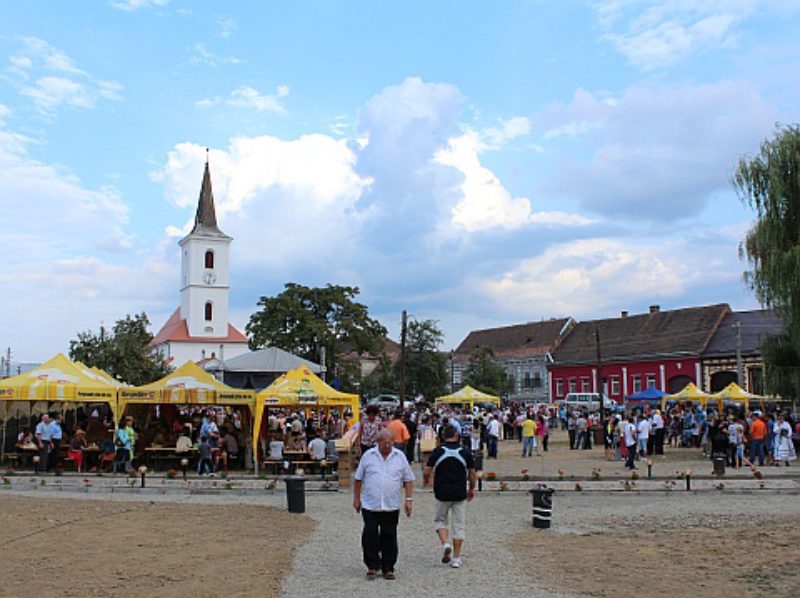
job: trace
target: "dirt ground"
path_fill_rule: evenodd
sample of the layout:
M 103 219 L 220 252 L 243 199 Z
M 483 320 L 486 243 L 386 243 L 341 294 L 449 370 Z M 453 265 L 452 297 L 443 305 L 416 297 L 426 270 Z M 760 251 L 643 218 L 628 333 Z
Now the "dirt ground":
M 769 596 L 773 598 L 800 596 L 800 518 L 797 514 L 746 518 L 739 515 L 694 514 L 659 520 L 659 533 L 654 533 L 653 519 L 641 516 L 598 519 L 592 522 L 592 528 L 554 535 L 540 530 L 529 529 L 512 537 L 509 544 L 519 564 L 537 584 L 570 594 L 592 596 L 637 597 L 658 593 L 652 588 L 681 595 L 700 595 L 710 597 Z M 794 495 L 786 500 L 797 500 Z
M 221 596 L 279 596 L 283 576 L 290 571 L 296 548 L 309 537 L 315 524 L 304 515 L 292 515 L 271 507 L 240 505 L 192 505 L 139 502 L 117 503 L 91 500 L 39 499 L 1 496 L 0 505 L 0 596 Z

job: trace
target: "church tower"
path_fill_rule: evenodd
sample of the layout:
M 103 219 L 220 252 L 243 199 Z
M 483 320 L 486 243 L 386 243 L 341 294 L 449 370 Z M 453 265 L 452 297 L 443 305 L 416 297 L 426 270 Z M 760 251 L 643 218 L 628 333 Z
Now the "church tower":
M 193 227 L 187 236 L 180 240 L 181 259 L 180 305 L 150 344 L 151 349 L 160 353 L 170 362 L 180 365 L 187 360 L 199 361 L 206 358 L 228 359 L 248 351 L 247 338 L 229 323 L 229 293 L 230 289 L 229 260 L 230 245 L 233 239 L 222 232 L 217 224 L 209 165 L 207 159 Z

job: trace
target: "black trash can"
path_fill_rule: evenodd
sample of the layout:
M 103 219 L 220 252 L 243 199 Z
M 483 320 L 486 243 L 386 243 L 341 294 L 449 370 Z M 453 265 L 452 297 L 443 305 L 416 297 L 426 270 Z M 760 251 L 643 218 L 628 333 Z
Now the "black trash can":
M 712 460 L 713 468 L 713 473 L 718 476 L 721 476 L 725 474 L 727 457 L 726 455 L 717 454 L 713 456 Z
M 472 453 L 475 471 L 483 471 L 483 451 L 476 451 Z
M 305 478 L 300 476 L 293 476 L 285 478 L 287 493 L 288 512 L 293 513 L 305 513 L 305 491 L 304 486 L 305 482 Z
M 543 529 L 550 528 L 552 512 L 552 496 L 554 490 L 545 486 L 538 486 L 529 491 L 533 497 L 533 518 L 532 523 L 533 527 Z

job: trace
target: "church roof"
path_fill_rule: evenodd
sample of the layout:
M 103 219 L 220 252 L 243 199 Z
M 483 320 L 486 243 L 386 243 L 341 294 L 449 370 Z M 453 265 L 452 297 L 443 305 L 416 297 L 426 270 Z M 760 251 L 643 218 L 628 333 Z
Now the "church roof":
M 198 235 L 225 238 L 231 238 L 226 235 L 218 228 L 217 224 L 213 194 L 208 160 L 206 161 L 203 179 L 199 197 L 194 226 L 190 235 Z
M 247 343 L 249 339 L 232 325 L 228 323 L 228 332 L 227 336 L 221 337 L 194 337 L 190 336 L 186 319 L 180 318 L 180 307 L 175 311 L 149 344 L 149 347 L 153 348 L 168 342 L 226 343 Z

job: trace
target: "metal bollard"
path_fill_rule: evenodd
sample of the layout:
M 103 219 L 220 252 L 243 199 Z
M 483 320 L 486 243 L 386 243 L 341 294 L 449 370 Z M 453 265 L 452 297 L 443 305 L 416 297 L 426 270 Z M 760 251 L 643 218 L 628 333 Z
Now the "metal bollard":
M 285 478 L 287 493 L 287 500 L 288 512 L 293 513 L 305 513 L 305 490 L 304 486 L 305 482 L 305 478 L 300 476 L 293 476 Z
M 552 496 L 554 490 L 543 485 L 540 485 L 530 490 L 533 497 L 533 516 L 532 523 L 533 527 L 541 529 L 546 529 L 550 528 L 552 513 Z

